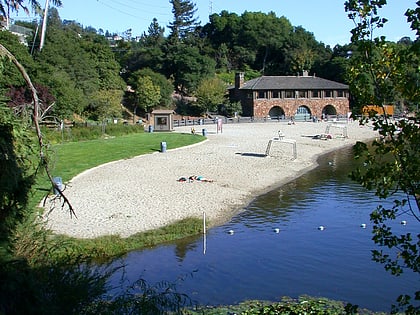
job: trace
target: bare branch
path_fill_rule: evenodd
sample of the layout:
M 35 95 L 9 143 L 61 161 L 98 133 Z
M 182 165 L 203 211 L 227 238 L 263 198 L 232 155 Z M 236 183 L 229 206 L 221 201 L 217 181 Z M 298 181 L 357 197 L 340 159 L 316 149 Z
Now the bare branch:
M 31 80 L 23 66 L 19 62 L 10 51 L 1 44 L 0 45 L 0 55 L 6 56 L 18 69 L 30 89 L 33 101 L 33 121 L 35 128 L 38 140 L 39 148 L 39 156 L 41 165 L 45 170 L 49 180 L 54 188 L 58 191 L 63 200 L 62 209 L 66 204 L 69 208 L 70 216 L 75 216 L 76 218 L 75 212 L 69 200 L 68 199 L 54 181 L 51 175 L 44 151 L 46 147 L 44 143 L 42 135 L 39 124 L 39 99 L 35 88 Z

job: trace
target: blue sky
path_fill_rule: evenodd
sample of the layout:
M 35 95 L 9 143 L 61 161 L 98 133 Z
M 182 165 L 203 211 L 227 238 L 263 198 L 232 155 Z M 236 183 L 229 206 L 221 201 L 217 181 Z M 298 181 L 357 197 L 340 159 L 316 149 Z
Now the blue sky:
M 314 34 L 317 40 L 333 47 L 336 44 L 347 44 L 350 40 L 350 31 L 353 25 L 344 11 L 344 0 L 208 0 L 192 0 L 196 5 L 198 18 L 203 25 L 208 22 L 209 13 L 219 13 L 223 10 L 241 15 L 245 11 L 268 13 L 272 10 L 278 17 L 284 16 L 295 26 L 301 26 Z M 91 26 L 97 29 L 107 30 L 112 33 L 122 33 L 131 28 L 133 36 L 140 35 L 146 31 L 153 18 L 157 18 L 159 24 L 165 28 L 173 19 L 169 0 L 62 0 L 63 6 L 58 9 L 61 19 L 75 20 L 86 27 Z M 407 8 L 415 8 L 415 0 L 388 0 L 388 6 L 379 12 L 382 16 L 387 17 L 389 21 L 381 32 L 374 35 L 385 35 L 388 40 L 396 41 L 405 36 L 415 39 L 415 33 L 411 31 L 404 15 Z M 29 19 L 24 13 L 20 12 L 17 19 Z M 45 2 L 40 0 L 41 4 Z

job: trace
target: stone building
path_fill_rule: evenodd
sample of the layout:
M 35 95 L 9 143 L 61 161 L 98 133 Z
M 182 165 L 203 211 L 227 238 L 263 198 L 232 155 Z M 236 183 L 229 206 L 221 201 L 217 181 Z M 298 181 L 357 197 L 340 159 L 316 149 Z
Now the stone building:
M 263 118 L 293 118 L 297 120 L 308 120 L 314 117 L 320 118 L 328 116 L 347 116 L 349 111 L 349 89 L 348 85 L 325 79 L 314 76 L 310 76 L 305 71 L 302 76 L 262 76 L 248 81 L 244 81 L 244 73 L 237 73 L 235 77 L 235 85 L 229 89 L 229 97 L 231 101 L 240 101 L 242 108 L 242 115 L 248 117 Z

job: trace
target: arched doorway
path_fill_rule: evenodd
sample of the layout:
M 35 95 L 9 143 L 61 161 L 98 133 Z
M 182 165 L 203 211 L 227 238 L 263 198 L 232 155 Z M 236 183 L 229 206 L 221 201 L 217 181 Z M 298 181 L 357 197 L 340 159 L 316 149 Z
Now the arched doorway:
M 268 115 L 270 118 L 271 119 L 284 119 L 285 115 L 285 114 L 284 110 L 280 107 L 279 106 L 275 106 L 271 108 L 268 114 Z
M 303 121 L 310 120 L 311 116 L 311 114 L 310 110 L 307 106 L 303 105 L 301 106 L 299 106 L 296 112 L 294 119 L 297 120 Z
M 337 114 L 336 108 L 332 105 L 328 105 L 324 107 L 322 111 L 322 118 L 328 118 L 330 116 L 334 116 L 334 118 Z

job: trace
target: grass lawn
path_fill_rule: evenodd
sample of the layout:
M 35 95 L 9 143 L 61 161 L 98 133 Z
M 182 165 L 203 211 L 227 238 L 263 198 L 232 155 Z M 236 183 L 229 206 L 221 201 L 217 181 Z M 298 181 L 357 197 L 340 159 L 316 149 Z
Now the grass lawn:
M 160 151 L 162 142 L 166 142 L 168 150 L 197 143 L 206 140 L 204 136 L 198 135 L 164 132 L 166 133 L 138 133 L 111 138 L 59 144 L 51 146 L 50 158 L 51 173 L 53 177 L 61 177 L 64 183 L 78 174 L 86 170 L 108 162 L 125 159 L 144 154 L 148 154 Z M 129 251 L 152 246 L 173 240 L 182 238 L 200 233 L 202 229 L 202 221 L 194 218 L 190 218 L 160 229 L 137 234 L 127 238 L 121 238 L 117 236 L 106 236 L 95 239 L 75 239 L 56 235 L 55 240 L 59 242 L 64 242 L 74 248 L 74 252 L 84 257 L 99 259 L 105 259 L 125 254 Z M 45 176 L 41 176 L 38 180 L 37 190 L 31 200 L 34 210 L 39 202 L 52 187 Z
M 131 158 L 135 156 L 157 152 L 161 150 L 161 142 L 166 142 L 168 150 L 189 145 L 203 141 L 205 137 L 198 135 L 165 132 L 165 133 L 156 132 L 154 133 L 140 133 L 111 138 L 77 142 L 71 142 L 52 146 L 53 153 L 51 167 L 52 175 L 60 177 L 66 182 L 76 175 L 86 170 L 108 162 Z

